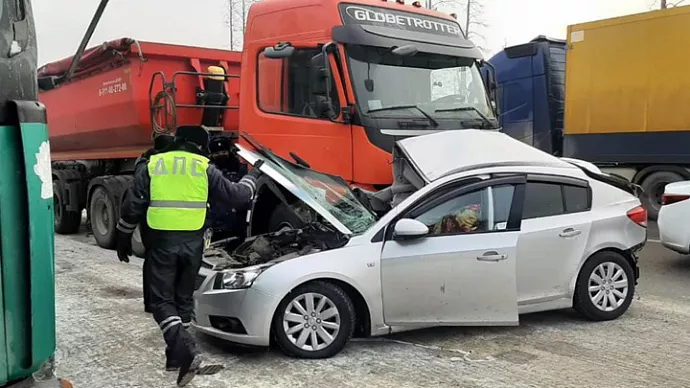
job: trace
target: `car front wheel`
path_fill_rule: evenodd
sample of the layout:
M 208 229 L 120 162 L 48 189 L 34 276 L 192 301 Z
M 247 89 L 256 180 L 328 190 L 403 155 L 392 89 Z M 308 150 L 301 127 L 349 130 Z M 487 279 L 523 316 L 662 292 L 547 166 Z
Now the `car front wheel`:
M 587 261 L 582 268 L 578 277 L 575 293 L 574 304 L 575 309 L 586 318 L 595 321 L 603 321 L 616 319 L 626 312 L 631 304 L 635 288 L 635 277 L 632 266 L 620 253 L 605 251 L 596 254 Z
M 352 301 L 343 289 L 333 284 L 322 281 L 315 281 L 301 286 L 288 294 L 280 303 L 273 320 L 273 331 L 276 342 L 284 353 L 291 356 L 311 359 L 328 358 L 338 353 L 344 348 L 351 337 L 355 326 L 355 311 Z

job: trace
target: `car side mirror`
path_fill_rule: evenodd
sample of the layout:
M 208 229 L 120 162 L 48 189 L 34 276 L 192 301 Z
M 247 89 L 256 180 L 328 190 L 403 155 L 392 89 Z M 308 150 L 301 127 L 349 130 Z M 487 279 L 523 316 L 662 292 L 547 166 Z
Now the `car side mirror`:
M 429 232 L 429 228 L 421 222 L 413 219 L 404 218 L 401 219 L 395 224 L 393 238 L 396 240 L 405 240 L 419 238 L 426 236 Z

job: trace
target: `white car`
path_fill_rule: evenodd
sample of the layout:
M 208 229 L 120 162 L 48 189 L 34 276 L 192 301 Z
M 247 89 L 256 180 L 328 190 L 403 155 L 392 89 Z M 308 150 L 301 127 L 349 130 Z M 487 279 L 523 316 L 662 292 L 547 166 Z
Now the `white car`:
M 666 184 L 662 198 L 662 204 L 657 221 L 660 234 L 660 240 L 665 247 L 680 253 L 686 254 L 690 253 L 690 233 L 687 227 L 690 214 L 690 181 L 682 181 Z
M 307 206 L 313 214 L 306 226 L 249 238 L 231 254 L 214 252 L 215 268 L 202 268 L 203 281 L 195 294 L 195 329 L 237 343 L 266 346 L 274 341 L 286 354 L 307 358 L 327 358 L 339 352 L 353 335 L 374 336 L 431 326 L 472 326 L 519 325 L 519 314 L 572 307 L 593 321 L 619 318 L 630 306 L 638 277 L 637 254 L 646 241 L 646 213 L 628 185 L 544 153 L 496 131 L 462 130 L 441 132 L 398 141 L 393 154 L 394 185 L 382 192 L 357 195 L 343 181 L 282 160 L 269 152 L 241 147 L 239 154 L 250 163 L 263 159 L 262 171 L 301 201 L 292 206 L 300 213 Z

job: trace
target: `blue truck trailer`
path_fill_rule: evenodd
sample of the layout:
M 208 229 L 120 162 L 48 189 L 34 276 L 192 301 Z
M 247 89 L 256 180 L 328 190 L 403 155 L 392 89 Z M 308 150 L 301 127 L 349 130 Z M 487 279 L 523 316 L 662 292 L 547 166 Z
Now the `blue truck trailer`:
M 687 107 L 690 97 L 690 73 L 681 65 L 690 59 L 690 54 L 682 48 L 690 45 L 690 34 L 685 33 L 690 22 L 690 5 L 568 26 L 567 41 L 540 36 L 526 43 L 506 48 L 493 56 L 482 70 L 488 84 L 495 77 L 500 126 L 504 132 L 533 146 L 557 156 L 581 159 L 595 164 L 603 171 L 620 176 L 642 187 L 645 194 L 640 197 L 653 220 L 658 214 L 665 184 L 690 178 L 690 111 Z

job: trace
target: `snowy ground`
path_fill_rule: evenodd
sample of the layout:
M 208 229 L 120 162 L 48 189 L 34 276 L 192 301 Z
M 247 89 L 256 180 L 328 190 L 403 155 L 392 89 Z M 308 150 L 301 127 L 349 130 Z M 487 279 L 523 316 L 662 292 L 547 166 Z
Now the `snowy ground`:
M 456 328 L 425 330 L 391 337 L 353 342 L 340 355 L 328 360 L 310 361 L 290 359 L 275 351 L 241 348 L 197 335 L 201 346 L 211 360 L 224 363 L 227 368 L 216 376 L 198 376 L 190 387 L 269 387 L 274 388 L 327 387 L 445 387 L 690 387 L 690 367 L 686 365 L 690 347 L 690 257 L 681 257 L 665 250 L 659 244 L 650 243 L 643 254 L 640 291 L 629 312 L 616 322 L 594 323 L 583 321 L 570 311 L 522 316 L 520 328 Z M 95 388 L 136 387 L 173 387 L 176 374 L 163 371 L 163 340 L 153 319 L 143 312 L 141 285 L 141 261 L 135 258 L 131 264 L 120 264 L 114 252 L 99 249 L 87 236 L 56 237 L 56 266 L 58 330 L 58 372 L 79 387 Z

